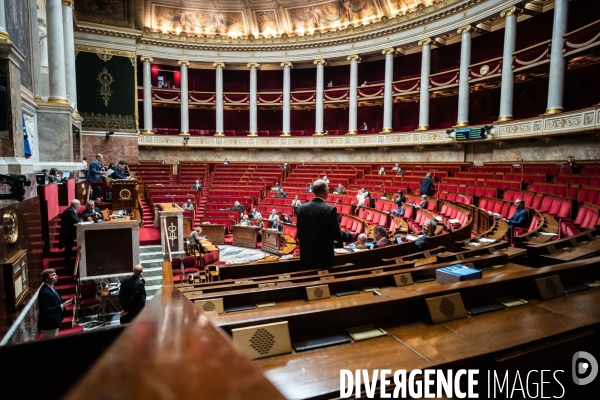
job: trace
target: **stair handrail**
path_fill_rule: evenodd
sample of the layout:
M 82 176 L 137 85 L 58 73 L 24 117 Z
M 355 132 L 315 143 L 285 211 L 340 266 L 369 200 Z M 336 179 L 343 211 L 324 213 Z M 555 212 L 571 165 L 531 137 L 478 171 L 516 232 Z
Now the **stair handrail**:
M 166 219 L 163 218 L 161 222 L 161 235 L 164 234 L 164 236 L 166 251 L 165 259 L 162 263 L 163 285 L 173 285 L 172 262 L 172 257 L 166 223 Z
M 77 246 L 77 253 L 73 272 L 73 276 L 75 284 L 75 296 L 73 313 L 73 317 L 76 323 L 80 322 L 79 321 L 80 297 L 81 297 L 80 288 L 80 283 L 79 264 L 81 257 L 81 246 Z

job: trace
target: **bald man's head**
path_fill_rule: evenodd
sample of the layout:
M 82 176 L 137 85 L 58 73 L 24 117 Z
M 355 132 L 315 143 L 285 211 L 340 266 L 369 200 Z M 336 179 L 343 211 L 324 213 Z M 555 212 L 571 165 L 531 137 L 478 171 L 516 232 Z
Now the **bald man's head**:
M 143 269 L 142 265 L 138 264 L 134 266 L 133 270 L 133 274 L 136 276 L 141 276 Z

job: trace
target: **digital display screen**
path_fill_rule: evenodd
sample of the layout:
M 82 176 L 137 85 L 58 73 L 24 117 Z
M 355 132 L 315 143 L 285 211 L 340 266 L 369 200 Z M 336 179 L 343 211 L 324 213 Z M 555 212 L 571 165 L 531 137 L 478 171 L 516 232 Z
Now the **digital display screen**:
M 486 139 L 487 135 L 484 128 L 466 128 L 462 129 L 457 129 L 455 136 L 456 140 L 469 140 Z

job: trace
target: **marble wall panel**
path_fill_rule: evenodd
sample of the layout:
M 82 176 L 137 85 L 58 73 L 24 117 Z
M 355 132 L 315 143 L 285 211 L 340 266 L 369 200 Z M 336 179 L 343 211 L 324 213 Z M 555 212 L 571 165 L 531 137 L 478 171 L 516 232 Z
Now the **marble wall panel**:
M 282 163 L 287 162 L 353 162 L 360 163 L 371 162 L 376 163 L 399 162 L 464 162 L 464 150 L 458 150 L 451 146 L 437 146 L 419 150 L 413 147 L 369 149 L 352 149 L 326 150 L 322 149 L 282 150 L 243 149 L 237 150 L 225 149 L 221 151 L 189 148 L 164 148 L 154 147 L 150 149 L 144 146 L 139 148 L 139 160 L 189 161 L 199 160 L 206 161 L 221 161 L 226 158 L 231 161 L 268 162 Z
M 98 153 L 103 154 L 106 164 L 120 160 L 126 160 L 128 163 L 137 164 L 139 160 L 138 153 L 138 141 L 137 136 L 129 135 L 120 135 L 118 132 L 110 136 L 108 141 L 104 135 L 90 134 L 83 133 L 81 136 L 82 148 L 82 156 L 87 158 L 89 163 Z
M 40 161 L 55 161 L 72 162 L 73 147 L 71 127 L 71 118 L 69 114 L 56 112 L 52 109 L 46 110 L 39 109 L 38 114 L 38 141 L 40 152 Z M 58 106 L 54 108 L 58 111 Z

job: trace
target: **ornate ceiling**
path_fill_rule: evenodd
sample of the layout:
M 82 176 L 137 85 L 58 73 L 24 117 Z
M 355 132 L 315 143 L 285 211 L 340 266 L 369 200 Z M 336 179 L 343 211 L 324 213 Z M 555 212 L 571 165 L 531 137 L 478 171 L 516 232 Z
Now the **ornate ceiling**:
M 219 35 L 225 37 L 278 37 L 283 34 L 294 35 L 312 34 L 316 31 L 322 32 L 365 24 L 419 10 L 443 0 L 256 0 L 75 0 L 78 20 L 138 29 L 147 27 L 154 31 L 178 33 L 183 32 L 194 35 Z

